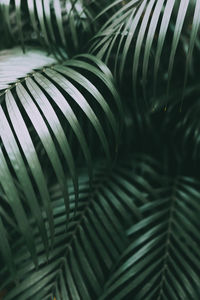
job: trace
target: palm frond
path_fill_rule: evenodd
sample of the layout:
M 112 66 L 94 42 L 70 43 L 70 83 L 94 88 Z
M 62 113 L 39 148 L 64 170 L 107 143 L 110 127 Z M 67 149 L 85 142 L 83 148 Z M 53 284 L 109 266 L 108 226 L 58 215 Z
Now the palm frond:
M 47 65 L 55 64 L 58 61 L 52 56 L 47 56 L 45 52 L 39 48 L 34 49 L 27 47 L 25 56 L 20 47 L 16 47 L 8 50 L 2 50 L 0 53 L 0 91 L 6 89 L 12 85 L 12 84 L 17 82 L 19 78 L 27 77 L 27 74 L 32 73 L 34 70 L 39 69 Z
M 21 232 L 24 237 L 36 263 L 36 252 L 28 219 L 29 211 L 33 215 L 39 227 L 47 253 L 49 250 L 45 224 L 41 211 L 43 205 L 48 218 L 53 243 L 55 225 L 53 219 L 51 203 L 49 195 L 47 179 L 51 184 L 57 181 L 62 189 L 66 208 L 66 218 L 69 219 L 69 203 L 65 172 L 69 173 L 73 181 L 76 198 L 76 207 L 78 199 L 78 175 L 75 166 L 76 162 L 74 157 L 82 150 L 89 169 L 89 177 L 92 178 L 91 153 L 83 124 L 89 124 L 90 131 L 96 134 L 100 141 L 100 145 L 109 160 L 111 149 L 108 144 L 108 138 L 107 133 L 112 134 L 114 143 L 119 139 L 119 125 L 112 111 L 117 111 L 121 107 L 120 100 L 116 91 L 111 74 L 103 63 L 89 55 L 86 58 L 82 57 L 75 59 L 66 62 L 66 64 L 55 64 L 45 67 L 46 61 L 52 62 L 51 58 L 47 58 L 44 53 L 35 53 L 32 49 L 31 54 L 34 59 L 28 67 L 22 65 L 20 60 L 9 70 L 10 55 L 8 55 L 8 70 L 4 60 L 3 65 L 3 81 L 0 85 L 7 88 L 1 92 L 0 121 L 0 130 L 1 142 L 0 157 L 1 161 L 0 182 L 4 195 L 3 202 L 10 207 L 14 218 L 17 222 Z M 72 147 L 65 132 L 69 133 L 72 137 L 76 148 Z M 17 76 L 22 77 L 16 82 L 12 82 L 17 77 L 13 76 L 15 67 L 17 68 Z M 94 87 L 93 80 L 98 80 L 100 87 Z M 40 68 L 30 73 L 26 73 L 37 67 Z M 91 64 L 91 72 L 86 66 Z M 42 58 L 45 65 L 41 68 Z M 109 93 L 109 102 L 105 99 Z M 115 156 L 116 146 L 113 150 Z M 24 55 L 30 57 L 30 53 Z M 38 61 L 38 54 L 41 59 Z M 18 54 L 18 48 L 15 54 Z
M 170 89 L 177 50 L 180 44 L 183 39 L 185 44 L 187 39 L 189 40 L 184 48 L 186 52 L 182 58 L 182 65 L 186 62 L 185 75 L 182 79 L 182 87 L 186 85 L 188 74 L 191 67 L 194 48 L 198 34 L 200 22 L 200 17 L 199 0 L 191 1 L 176 1 L 172 0 L 164 1 L 147 0 L 141 1 L 132 0 L 122 5 L 102 27 L 93 39 L 93 42 L 90 51 L 109 64 L 114 68 L 115 74 L 120 80 L 122 85 L 124 78 L 132 77 L 131 81 L 133 93 L 136 99 L 138 86 L 141 86 L 145 98 L 147 94 L 147 82 L 152 81 L 148 75 L 153 73 L 153 84 L 154 88 L 149 97 L 156 97 L 158 75 L 161 79 L 160 84 L 165 84 L 167 89 L 167 93 L 170 93 Z M 108 6 L 107 11 L 114 5 L 118 5 L 123 1 L 117 1 L 112 5 Z M 131 72 L 125 76 L 127 72 L 127 67 L 132 64 Z M 163 53 L 168 55 L 162 58 Z M 165 46 L 167 39 L 167 51 Z M 169 57 L 168 63 L 165 57 Z M 162 67 L 162 74 L 159 72 Z M 188 26 L 192 26 L 190 30 Z M 166 77 L 162 75 L 166 73 Z M 188 38 L 189 31 L 190 37 Z
M 200 141 L 199 102 L 200 0 L 0 0 L 0 299 L 14 300 L 83 300 L 167 300 L 200 299 L 200 234 L 200 219 L 199 149 Z
M 91 191 L 87 176 L 84 172 L 80 177 L 79 186 L 79 204 L 75 218 L 70 218 L 67 231 L 65 224 L 65 206 L 61 191 L 58 187 L 52 188 L 51 197 L 55 227 L 54 248 L 51 252 L 48 259 L 48 264 L 46 264 L 45 249 L 38 231 L 38 227 L 34 225 L 34 237 L 36 245 L 38 258 L 38 267 L 36 270 L 34 264 L 30 260 L 30 253 L 28 252 L 21 239 L 14 243 L 13 248 L 17 272 L 16 276 L 18 283 L 7 294 L 5 299 L 50 299 L 54 296 L 58 299 L 69 299 L 73 297 L 77 299 L 92 299 L 96 298 L 101 294 L 103 285 L 110 270 L 118 259 L 121 253 L 126 249 L 128 241 L 124 233 L 124 228 L 131 225 L 134 220 L 141 220 L 141 214 L 139 208 L 143 202 L 143 192 L 134 183 L 134 173 L 122 164 L 109 173 L 107 169 L 103 168 L 101 163 L 101 167 L 96 170 L 93 183 L 93 188 Z M 0 290 L 12 282 L 12 277 L 6 274 L 6 267 L 1 270 L 1 281 Z M 73 215 L 75 204 L 75 197 L 72 184 L 69 186 L 70 198 L 70 215 Z M 49 237 L 50 239 L 50 231 L 48 231 Z
M 198 250 L 200 221 L 199 223 L 199 184 L 194 178 L 184 177 L 180 177 L 170 180 L 165 178 L 163 186 L 157 190 L 157 196 L 153 201 L 148 203 L 141 207 L 141 211 L 144 217 L 140 222 L 130 227 L 127 233 L 131 240 L 129 247 L 124 252 L 118 263 L 110 274 L 110 278 L 106 283 L 103 294 L 98 299 L 153 299 L 198 299 L 199 295 L 199 277 L 200 255 Z
M 2 23 L 4 23 L 5 32 L 14 39 L 21 42 L 23 49 L 25 42 L 37 40 L 51 52 L 59 52 L 58 45 L 66 49 L 68 53 L 76 51 L 80 48 L 85 37 L 87 37 L 91 30 L 92 13 L 87 4 L 82 1 L 66 1 L 44 0 L 40 1 L 36 0 L 18 1 L 13 1 L 8 0 L 4 1 L 1 1 L 0 6 L 1 13 L 3 18 Z M 66 55 L 63 51 L 60 55 Z

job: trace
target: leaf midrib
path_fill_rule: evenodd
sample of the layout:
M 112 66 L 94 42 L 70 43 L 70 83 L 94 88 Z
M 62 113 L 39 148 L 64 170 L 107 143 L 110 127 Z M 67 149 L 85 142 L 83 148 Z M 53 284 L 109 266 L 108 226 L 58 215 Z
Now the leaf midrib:
M 170 256 L 169 251 L 170 253 L 170 246 L 172 230 L 173 217 L 174 213 L 174 208 L 176 200 L 176 193 L 177 179 L 175 179 L 172 188 L 171 204 L 169 210 L 169 219 L 167 233 L 166 241 L 165 246 L 165 252 L 163 262 L 163 268 L 161 272 L 161 280 L 159 288 L 159 294 L 157 298 L 157 300 L 161 300 L 161 296 L 162 296 L 166 279 L 166 274 L 168 266 L 168 260 Z

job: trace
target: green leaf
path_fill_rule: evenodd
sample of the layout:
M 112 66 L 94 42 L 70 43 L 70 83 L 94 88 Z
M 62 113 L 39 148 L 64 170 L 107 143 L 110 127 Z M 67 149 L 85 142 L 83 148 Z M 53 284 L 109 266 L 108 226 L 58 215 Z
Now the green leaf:
M 51 1 L 47 0 L 29 0 L 25 1 L 17 0 L 13 1 L 5 0 L 0 2 L 0 8 L 2 13 L 2 17 L 5 27 L 4 31 L 12 33 L 12 36 L 16 40 L 21 42 L 24 51 L 26 43 L 38 41 L 43 46 L 47 48 L 49 52 L 53 53 L 61 58 L 64 56 L 66 59 L 67 55 L 63 49 L 67 49 L 68 54 L 77 51 L 82 45 L 83 38 L 91 36 L 91 23 L 93 18 L 92 14 L 93 10 L 92 6 L 79 0 L 74 1 L 67 1 L 55 0 Z M 27 24 L 31 24 L 31 28 L 26 26 Z M 12 32 L 16 31 L 14 35 Z
M 46 56 L 45 52 L 38 48 L 34 49 L 28 48 L 26 50 L 26 54 L 23 54 L 22 50 L 18 47 L 8 50 L 4 50 L 0 52 L 0 67 L 1 71 L 0 86 L 0 90 L 8 88 L 20 78 L 26 77 L 27 74 L 33 72 L 33 70 L 41 68 L 45 65 L 50 65 L 56 62 L 56 59 L 50 56 Z
M 9 90 L 6 95 L 6 103 L 8 112 L 16 134 L 28 163 L 38 187 L 42 199 L 44 204 L 49 221 L 51 232 L 52 239 L 53 239 L 54 229 L 53 218 L 51 208 L 49 193 L 47 187 L 46 181 L 34 146 L 21 114 L 11 92 Z M 36 211 L 36 216 L 38 213 Z M 28 192 L 27 195 L 28 198 Z
M 0 86 L 8 88 L 1 92 L 0 120 L 1 126 L 0 132 L 1 138 L 2 164 L 1 169 L 12 182 L 6 182 L 2 172 L 0 182 L 3 188 L 2 195 L 10 205 L 20 229 L 20 234 L 24 237 L 36 264 L 37 256 L 32 235 L 27 233 L 31 228 L 27 220 L 31 215 L 36 222 L 35 226 L 39 229 L 38 234 L 41 235 L 45 251 L 48 257 L 50 251 L 49 234 L 51 238 L 51 246 L 54 242 L 55 228 L 52 205 L 49 193 L 49 182 L 56 183 L 60 186 L 65 202 L 66 213 L 65 218 L 68 222 L 71 215 L 69 205 L 69 192 L 67 186 L 67 179 L 72 179 L 75 196 L 74 213 L 78 208 L 79 186 L 78 175 L 76 167 L 77 159 L 74 159 L 79 151 L 77 140 L 84 154 L 89 171 L 90 182 L 92 178 L 91 155 L 92 149 L 89 149 L 84 125 L 89 121 L 94 128 L 93 137 L 96 132 L 100 140 L 99 144 L 109 157 L 111 152 L 108 141 L 111 137 L 108 133 L 112 133 L 116 143 L 119 135 L 119 126 L 112 111 L 112 100 L 115 106 L 120 100 L 114 85 L 114 81 L 110 72 L 101 62 L 90 55 L 86 58 L 96 63 L 91 67 L 94 74 L 91 80 L 81 70 L 77 72 L 76 67 L 84 63 L 81 58 L 73 60 L 73 66 L 68 67 L 59 64 L 32 71 L 35 67 L 39 68 L 47 62 L 56 62 L 52 58 L 47 59 L 43 52 L 34 52 L 34 50 L 22 55 L 17 48 L 7 55 L 0 55 L 5 76 L 0 82 Z M 34 58 L 29 66 L 21 65 L 21 59 Z M 97 89 L 93 83 L 94 77 L 101 81 L 102 88 Z M 108 103 L 106 91 L 110 89 L 112 94 Z M 19 53 L 19 60 L 13 60 L 11 55 Z M 15 62 L 12 67 L 12 73 L 7 67 L 12 60 Z M 6 214 L 1 214 L 9 223 L 16 224 L 10 221 Z M 98 114 L 97 105 L 102 111 L 103 115 Z M 15 69 L 19 69 L 16 76 L 12 76 Z M 11 183 L 13 192 L 8 191 Z M 81 109 L 86 117 L 81 116 Z M 14 205 L 13 201 L 14 198 L 18 199 Z M 81 85 L 83 91 L 78 91 Z M 71 135 L 71 141 L 68 140 Z
M 22 29 L 21 13 L 21 0 L 15 0 L 16 16 L 17 23 L 20 39 L 22 44 L 22 48 L 24 52 L 24 41 Z
M 129 88 L 132 88 L 132 94 L 137 101 L 137 93 L 142 86 L 144 97 L 147 101 L 149 97 L 156 98 L 157 90 L 158 77 L 160 74 L 160 85 L 166 85 L 167 94 L 170 94 L 173 88 L 171 84 L 177 50 L 178 46 L 182 43 L 182 36 L 186 39 L 188 27 L 193 11 L 194 11 L 191 33 L 189 40 L 186 58 L 185 77 L 183 85 L 183 93 L 185 88 L 189 68 L 192 59 L 195 46 L 195 39 L 197 35 L 200 23 L 199 18 L 199 6 L 198 1 L 183 1 L 177 2 L 173 0 L 161 1 L 152 0 L 136 1 L 125 1 L 121 7 L 120 4 L 123 1 L 116 1 L 112 4 L 107 6 L 101 13 L 99 17 L 106 16 L 106 13 L 110 11 L 110 17 L 101 27 L 91 41 L 90 52 L 103 60 L 113 68 L 115 76 L 119 80 L 121 87 L 127 88 L 127 81 L 124 85 L 124 79 L 130 77 Z M 149 86 L 149 75 L 153 65 L 154 66 L 153 87 L 154 85 L 153 94 Z M 169 55 L 169 60 L 161 57 L 163 53 L 167 57 L 164 46 L 166 42 L 170 50 Z M 116 10 L 112 13 L 109 9 L 116 6 Z M 155 59 L 153 63 L 151 57 L 155 54 Z M 127 66 L 132 66 L 132 74 L 130 74 L 130 67 Z M 166 72 L 166 81 L 163 72 Z M 183 63 L 185 58 L 182 57 Z M 142 72 L 142 77 L 139 73 Z
M 12 176 L 10 172 L 4 155 L 1 149 L 0 150 L 0 160 L 1 164 L 0 173 L 0 178 L 1 184 L 6 195 L 8 199 L 8 202 L 12 210 L 18 224 L 20 230 L 25 239 L 28 248 L 32 256 L 33 261 L 37 266 L 37 261 L 36 254 L 35 245 L 31 231 L 31 228 L 24 209 L 15 186 Z
M 192 178 L 176 178 L 173 180 L 169 180 L 165 189 L 148 206 L 145 217 L 138 223 L 131 226 L 127 233 L 131 238 L 130 244 L 124 252 L 115 267 L 112 271 L 109 279 L 105 285 L 103 294 L 100 295 L 99 299 L 124 299 L 134 297 L 138 299 L 182 299 L 186 298 L 191 299 L 197 299 L 198 296 L 200 256 L 196 249 L 199 242 L 199 229 L 200 224 L 198 215 L 194 216 L 194 203 L 198 203 L 199 191 L 199 184 Z M 191 190 L 194 194 L 193 201 L 189 201 L 191 205 L 187 205 L 187 201 L 191 198 L 185 190 L 185 200 L 180 195 L 184 188 Z M 162 195 L 164 191 L 167 197 L 165 202 Z M 190 231 L 190 242 L 187 238 Z M 157 204 L 157 208 L 155 210 L 155 204 Z
M 72 297 L 93 299 L 93 296 L 97 298 L 102 292 L 102 287 L 106 281 L 107 275 L 111 268 L 115 265 L 115 261 L 119 259 L 121 253 L 126 250 L 128 241 L 124 235 L 123 227 L 127 221 L 127 216 L 131 214 L 128 207 L 123 204 L 120 197 L 113 202 L 113 196 L 104 198 L 103 194 L 107 194 L 106 187 L 109 176 L 105 170 L 96 169 L 95 175 L 91 190 L 89 182 L 85 173 L 80 177 L 79 196 L 79 204 L 75 218 L 70 218 L 67 231 L 65 225 L 65 207 L 61 189 L 56 197 L 51 199 L 52 203 L 55 228 L 54 247 L 49 256 L 48 260 L 48 264 L 45 264 L 45 256 L 41 238 L 37 236 L 38 230 L 37 226 L 34 227 L 34 231 L 35 242 L 37 246 L 39 267 L 36 271 L 30 259 L 30 255 L 24 246 L 22 240 L 15 242 L 12 246 L 15 251 L 15 260 L 17 268 L 17 275 L 20 281 L 20 285 L 17 285 L 8 292 L 6 296 L 7 299 L 22 299 L 38 297 L 46 299 L 48 295 L 63 297 Z M 75 204 L 75 194 L 70 192 L 70 214 L 72 216 Z M 123 208 L 121 215 L 114 209 L 115 205 Z M 0 287 L 1 288 L 8 282 L 13 279 L 10 277 L 3 281 Z M 73 186 L 69 184 L 69 191 L 73 191 Z M 133 197 L 133 210 L 134 208 L 134 194 Z M 3 269 L 0 273 L 2 279 Z M 126 180 L 122 174 L 122 179 Z M 130 185 L 131 181 L 127 180 Z
M 10 272 L 13 279 L 14 280 L 15 280 L 15 276 L 16 272 L 13 262 L 13 258 L 10 246 L 7 235 L 1 216 L 0 217 L 0 234 L 1 238 L 0 251 L 2 256 L 5 260 L 7 266 Z

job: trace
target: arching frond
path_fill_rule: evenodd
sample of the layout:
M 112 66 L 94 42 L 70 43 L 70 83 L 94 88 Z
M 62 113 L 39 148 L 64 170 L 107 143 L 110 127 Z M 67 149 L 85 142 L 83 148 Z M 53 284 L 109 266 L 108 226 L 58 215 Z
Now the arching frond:
M 127 232 L 132 241 L 129 246 L 124 252 L 121 258 L 111 274 L 109 279 L 106 283 L 103 294 L 98 299 L 150 299 L 154 300 L 169 299 L 198 299 L 199 295 L 199 282 L 200 262 L 199 245 L 200 241 L 199 232 L 200 225 L 199 218 L 199 184 L 195 179 L 187 177 L 181 177 L 171 180 L 165 179 L 162 189 L 158 189 L 157 196 L 153 201 L 146 204 L 141 208 L 141 212 L 145 217 L 139 222 L 131 227 Z
M 27 74 L 32 73 L 34 69 L 38 69 L 42 68 L 47 65 L 55 64 L 58 61 L 52 56 L 47 56 L 43 50 L 35 48 L 34 51 L 31 47 L 27 48 L 26 54 L 25 56 L 20 47 L 16 47 L 12 49 L 0 51 L 0 89 L 1 91 L 8 88 L 12 84 L 17 82 L 19 78 L 27 77 Z
M 0 300 L 185 300 L 200 300 L 200 216 L 199 149 L 200 141 L 199 102 L 200 0 L 0 0 Z
M 16 277 L 20 283 L 11 289 L 6 295 L 5 299 L 50 299 L 54 296 L 58 299 L 70 299 L 74 297 L 77 299 L 91 299 L 98 298 L 102 291 L 102 287 L 111 269 L 119 258 L 121 253 L 126 249 L 128 240 L 124 234 L 124 228 L 131 225 L 133 221 L 141 220 L 142 216 L 139 209 L 143 202 L 144 195 L 134 182 L 134 172 L 122 165 L 110 172 L 101 166 L 95 173 L 92 191 L 87 177 L 84 173 L 80 176 L 79 187 L 79 204 L 75 218 L 70 218 L 69 224 L 66 232 L 65 219 L 65 208 L 64 201 L 60 189 L 56 187 L 51 189 L 51 198 L 53 209 L 53 215 L 55 227 L 54 248 L 50 254 L 48 260 L 48 264 L 46 264 L 44 245 L 39 235 L 38 228 L 34 222 L 34 236 L 38 258 L 38 269 L 36 269 L 30 259 L 30 255 L 27 251 L 21 239 L 13 245 L 16 266 L 17 272 Z M 12 278 L 6 272 L 5 268 L 0 271 L 1 281 L 0 290 L 12 283 Z M 73 215 L 75 204 L 75 197 L 72 186 L 70 186 L 70 215 Z
M 89 132 L 95 133 L 100 143 L 100 147 L 104 151 L 109 161 L 111 151 L 115 157 L 116 145 L 112 151 L 108 142 L 112 137 L 115 146 L 119 136 L 120 122 L 116 120 L 117 114 L 113 115 L 113 111 L 118 112 L 119 119 L 122 112 L 120 101 L 113 82 L 112 75 L 104 64 L 90 55 L 82 56 L 62 64 L 53 64 L 46 66 L 47 61 L 51 63 L 55 61 L 41 53 L 32 51 L 24 55 L 24 62 L 26 62 L 26 56 L 33 58 L 29 66 L 23 65 L 20 59 L 22 56 L 17 49 L 11 51 L 10 55 L 2 53 L 4 60 L 0 59 L 3 67 L 1 87 L 7 87 L 0 93 L 0 135 L 1 139 L 0 158 L 0 183 L 3 195 L 2 202 L 9 206 L 23 236 L 36 263 L 36 252 L 33 238 L 28 218 L 30 212 L 35 219 L 41 234 L 47 254 L 49 250 L 47 235 L 41 208 L 44 207 L 49 223 L 51 235 L 53 243 L 55 226 L 53 218 L 47 180 L 51 183 L 58 182 L 62 190 L 65 201 L 66 213 L 66 218 L 69 219 L 69 203 L 65 172 L 69 173 L 73 181 L 76 198 L 76 208 L 78 199 L 78 175 L 75 166 L 76 162 L 75 155 L 80 154 L 81 149 L 89 169 L 89 178 L 92 174 L 91 158 L 92 154 L 88 145 L 89 140 L 87 136 Z M 93 84 L 93 80 L 100 82 L 98 88 Z M 11 59 L 11 53 L 16 55 L 16 60 Z M 69 136 L 71 137 L 73 144 L 69 142 Z M 2 243 L 0 247 L 3 252 L 4 247 Z M 86 132 L 84 124 L 88 124 Z M 39 69 L 29 73 L 34 68 Z M 2 234 L 4 229 L 1 221 L 2 229 Z M 13 66 L 9 65 L 13 60 Z M 19 79 L 16 83 L 16 76 Z M 42 68 L 42 60 L 44 64 Z
M 79 49 L 83 44 L 85 37 L 87 37 L 91 30 L 90 25 L 93 17 L 88 6 L 87 1 L 75 0 L 77 1 L 67 0 L 62 1 L 60 0 L 44 0 L 40 1 L 37 0 L 17 1 L 8 0 L 0 2 L 0 8 L 5 30 L 12 38 L 22 43 L 23 49 L 25 41 L 32 41 L 36 40 L 47 47 L 50 52 L 59 52 L 58 45 L 68 50 L 68 53 L 73 53 Z M 60 55 L 66 55 L 63 51 Z
M 91 48 L 91 52 L 95 54 L 113 67 L 116 75 L 123 84 L 124 78 L 131 77 L 132 88 L 135 99 L 137 95 L 136 91 L 139 85 L 143 90 L 144 97 L 147 93 L 147 82 L 153 82 L 154 90 L 152 94 L 152 84 L 150 84 L 151 88 L 150 97 L 156 96 L 157 82 L 159 77 L 161 85 L 165 84 L 167 88 L 167 93 L 169 93 L 171 84 L 174 66 L 177 60 L 175 59 L 178 48 L 182 40 L 184 44 L 185 53 L 181 60 L 181 64 L 186 64 L 184 71 L 185 75 L 181 76 L 182 86 L 185 86 L 192 61 L 193 52 L 198 35 L 200 20 L 200 0 L 191 1 L 159 0 L 160 1 L 150 0 L 142 0 L 140 1 L 132 0 L 130 1 L 116 1 L 105 9 L 105 12 L 109 11 L 110 7 L 119 6 L 116 11 L 102 27 L 93 40 Z M 127 75 L 127 67 L 129 72 Z M 158 72 L 162 69 L 162 72 Z

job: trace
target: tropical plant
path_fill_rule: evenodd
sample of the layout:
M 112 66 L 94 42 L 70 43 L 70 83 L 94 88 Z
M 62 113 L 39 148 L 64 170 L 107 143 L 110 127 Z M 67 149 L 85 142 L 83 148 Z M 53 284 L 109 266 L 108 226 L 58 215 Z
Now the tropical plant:
M 0 298 L 7 300 L 68 300 L 101 300 L 106 299 L 121 300 L 196 300 L 200 299 L 200 154 L 200 86 L 199 82 L 200 40 L 199 32 L 200 18 L 200 0 L 0 0 L 0 292 Z

